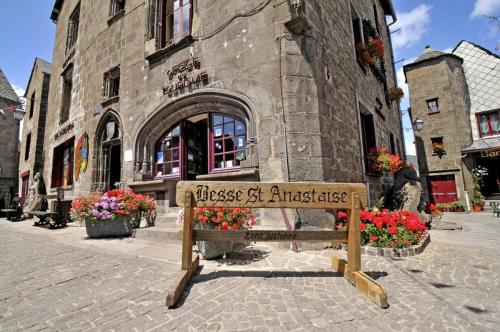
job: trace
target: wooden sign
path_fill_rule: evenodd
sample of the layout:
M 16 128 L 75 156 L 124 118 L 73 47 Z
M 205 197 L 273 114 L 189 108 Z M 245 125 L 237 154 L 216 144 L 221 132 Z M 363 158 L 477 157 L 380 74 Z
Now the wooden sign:
M 350 207 L 351 194 L 355 192 L 359 193 L 362 203 L 366 206 L 366 188 L 364 184 L 341 184 L 313 183 L 260 183 L 238 182 L 180 182 L 177 187 L 177 195 L 176 199 L 177 205 L 184 207 L 186 203 L 186 191 L 194 194 L 194 206 L 199 207 L 237 207 L 260 208 L 314 208 L 345 209 Z
M 319 242 L 340 241 L 348 241 L 347 261 L 333 256 L 332 266 L 362 292 L 382 308 L 388 308 L 387 296 L 385 290 L 366 274 L 361 271 L 361 254 L 360 209 L 366 206 L 366 188 L 364 184 L 297 183 L 262 183 L 240 182 L 179 182 L 177 186 L 177 204 L 184 208 L 183 240 L 182 255 L 182 273 L 176 283 L 174 288 L 167 296 L 166 302 L 169 307 L 174 306 L 178 301 L 184 289 L 199 266 L 199 256 L 192 258 L 192 248 L 195 241 L 277 242 L 304 241 Z M 237 207 L 260 208 L 305 208 L 328 209 L 344 209 L 349 211 L 348 231 L 306 231 L 242 230 L 238 231 L 194 230 L 194 207 Z

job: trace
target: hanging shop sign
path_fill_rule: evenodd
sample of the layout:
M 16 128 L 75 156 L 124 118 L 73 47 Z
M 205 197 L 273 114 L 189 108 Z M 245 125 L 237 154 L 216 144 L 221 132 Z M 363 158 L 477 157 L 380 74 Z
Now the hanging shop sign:
M 57 139 L 71 131 L 74 127 L 74 123 L 72 122 L 70 123 L 61 129 L 54 135 L 54 139 L 58 140 Z
M 80 138 L 77 144 L 75 153 L 74 172 L 76 180 L 77 181 L 79 180 L 80 172 L 85 173 L 87 169 L 88 163 L 89 138 L 88 134 L 84 133 Z
M 500 149 L 498 150 L 485 150 L 481 151 L 481 157 L 484 158 L 500 158 Z
M 209 83 L 208 74 L 206 71 L 194 73 L 201 69 L 201 64 L 198 58 L 193 58 L 184 61 L 174 66 L 170 69 L 166 73 L 170 81 L 169 84 L 162 89 L 164 95 L 168 95 L 170 97 L 175 94 L 177 94 L 182 90 L 186 88 L 199 87 L 203 85 L 207 85 Z

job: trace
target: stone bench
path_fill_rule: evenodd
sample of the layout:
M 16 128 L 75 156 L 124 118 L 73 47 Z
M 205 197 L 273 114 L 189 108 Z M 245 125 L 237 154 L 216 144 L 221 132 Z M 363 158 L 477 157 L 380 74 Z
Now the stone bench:
M 58 222 L 57 217 L 57 212 L 47 211 L 32 211 L 26 213 L 32 217 L 36 217 L 40 220 L 34 222 L 34 226 L 50 225 L 49 226 L 50 228 L 65 227 L 66 225 L 66 221 L 62 220 Z

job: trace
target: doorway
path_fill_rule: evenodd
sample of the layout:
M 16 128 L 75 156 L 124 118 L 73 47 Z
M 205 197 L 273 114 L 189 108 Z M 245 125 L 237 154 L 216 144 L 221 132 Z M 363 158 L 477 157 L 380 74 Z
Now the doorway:
M 121 144 L 111 146 L 109 153 L 109 170 L 108 168 L 109 176 L 109 180 L 108 187 L 109 189 L 118 188 L 121 181 Z
M 188 119 L 184 122 L 185 143 L 184 146 L 184 161 L 183 165 L 185 165 L 184 173 L 187 180 L 195 180 L 198 175 L 208 174 L 208 139 L 207 135 L 208 125 L 208 114 L 202 114 Z
M 487 169 L 488 174 L 482 179 L 481 184 L 481 191 L 484 196 L 488 199 L 500 199 L 500 159 L 498 158 L 489 159 L 483 158 L 480 164 Z
M 447 203 L 452 202 L 458 200 L 457 190 L 454 175 L 446 175 L 442 176 L 432 176 L 428 178 L 429 195 L 432 203 L 436 204 L 439 203 Z

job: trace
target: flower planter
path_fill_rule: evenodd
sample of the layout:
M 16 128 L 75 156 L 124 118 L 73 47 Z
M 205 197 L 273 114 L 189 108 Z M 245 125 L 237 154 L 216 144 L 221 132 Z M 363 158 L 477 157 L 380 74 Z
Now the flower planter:
M 236 242 L 226 241 L 222 242 L 204 241 L 196 241 L 198 248 L 204 259 L 214 259 L 222 256 L 225 254 L 237 251 L 241 251 L 247 246 L 247 242 Z M 211 230 L 215 229 L 215 226 L 211 224 L 199 224 L 199 223 L 195 225 L 195 229 L 202 230 Z
M 126 237 L 131 235 L 133 227 L 131 221 L 131 217 L 127 216 L 120 216 L 112 220 L 98 220 L 94 221 L 90 220 L 85 220 L 85 224 L 87 233 L 90 238 L 97 238 L 120 237 Z
M 473 205 L 473 211 L 476 212 L 481 212 L 483 208 L 482 205 Z

